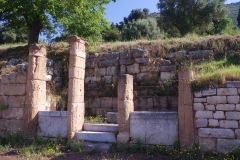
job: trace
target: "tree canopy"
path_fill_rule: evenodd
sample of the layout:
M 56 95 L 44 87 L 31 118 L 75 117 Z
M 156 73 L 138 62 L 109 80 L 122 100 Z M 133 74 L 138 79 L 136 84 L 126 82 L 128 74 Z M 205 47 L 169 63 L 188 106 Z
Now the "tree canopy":
M 37 43 L 39 37 L 40 31 L 47 35 L 51 35 L 51 34 L 56 32 L 56 28 L 63 29 L 65 33 L 70 34 L 76 34 L 80 36 L 85 38 L 90 41 L 93 41 L 99 38 L 101 32 L 108 23 L 106 19 L 103 16 L 105 9 L 105 5 L 109 3 L 112 0 L 48 0 L 0 0 L 0 20 L 10 26 L 18 28 L 27 27 L 28 31 L 28 43 Z

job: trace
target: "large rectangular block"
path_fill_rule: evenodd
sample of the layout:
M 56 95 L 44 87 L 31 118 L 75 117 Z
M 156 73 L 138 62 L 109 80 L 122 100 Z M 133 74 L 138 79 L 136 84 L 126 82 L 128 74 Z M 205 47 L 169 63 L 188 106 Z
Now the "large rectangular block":
M 226 115 L 226 119 L 229 120 L 240 120 L 240 112 L 226 112 L 225 115 Z
M 26 93 L 26 99 L 25 104 L 36 104 L 41 105 L 42 103 L 42 105 L 46 103 L 46 81 L 36 80 L 27 80 Z
M 93 75 L 98 76 L 105 76 L 106 74 L 106 68 L 95 68 L 95 74 Z
M 25 98 L 27 97 L 23 96 L 9 96 L 8 99 L 8 104 L 10 108 L 15 108 L 24 107 L 25 102 Z
M 26 85 L 24 84 L 6 84 L 5 87 L 5 95 L 11 95 L 9 96 L 14 95 L 21 95 L 19 96 L 24 95 L 26 94 Z
M 234 138 L 235 136 L 233 130 L 229 129 L 212 128 L 211 128 L 200 128 L 199 127 L 198 132 L 199 137 L 208 137 L 223 138 Z
M 119 70 L 117 66 L 109 66 L 111 67 L 107 67 L 107 75 L 117 75 L 119 72 Z
M 80 79 L 69 79 L 68 90 L 68 102 L 71 103 L 83 103 L 84 101 L 84 81 Z
M 209 96 L 216 95 L 217 91 L 216 93 L 216 89 L 210 89 L 206 90 L 202 90 L 202 96 Z
M 18 72 L 16 78 L 16 83 L 21 83 L 25 84 L 27 80 L 27 73 L 25 72 Z
M 26 79 L 31 80 L 41 80 L 45 81 L 46 69 L 46 58 L 44 57 L 29 56 L 28 59 L 28 78 Z
M 237 88 L 218 88 L 217 91 L 217 95 L 223 96 L 224 95 L 228 95 L 229 96 L 233 95 L 237 95 L 238 91 L 237 93 Z
M 240 140 L 232 139 L 217 139 L 217 151 L 222 153 L 229 152 L 233 152 L 237 150 L 240 146 Z
M 223 128 L 238 128 L 238 122 L 236 121 L 222 120 L 220 120 L 220 127 Z
M 11 73 L 13 74 L 2 75 L 1 79 L 1 83 L 4 84 L 11 84 L 16 83 L 16 79 L 17 73 Z
M 216 139 L 214 138 L 203 138 L 199 137 L 199 145 L 203 151 L 215 151 L 216 149 Z
M 8 105 L 8 96 L 0 96 L 0 104 L 4 105 Z
M 132 112 L 130 115 L 130 137 L 132 137 L 134 141 L 135 140 L 141 140 L 143 144 L 150 144 L 173 145 L 174 143 L 178 138 L 178 116 L 177 112 L 147 112 L 141 111 L 143 112 L 137 111 L 139 112 Z
M 2 132 L 0 132 L 0 135 L 3 136 L 3 132 L 5 134 L 15 132 L 22 132 L 23 130 L 23 124 L 24 126 L 23 120 L 13 120 L 1 119 L 0 122 L 0 128 Z
M 220 103 L 224 104 L 228 102 L 227 101 L 226 96 L 209 96 L 211 97 L 207 97 L 207 104 L 222 104 Z
M 23 119 L 23 116 L 24 108 L 9 108 L 5 110 L 2 110 L 2 118 L 7 119 Z
M 216 110 L 223 111 L 231 111 L 235 110 L 235 105 L 233 104 L 217 104 L 216 106 Z
M 207 102 L 207 99 L 205 98 L 194 98 L 194 102 L 197 103 L 202 103 Z
M 86 62 L 85 58 L 80 57 L 78 56 L 70 55 L 69 58 L 69 68 L 73 67 L 77 67 L 80 68 L 85 69 L 85 60 Z
M 195 116 L 197 118 L 213 118 L 213 112 L 211 111 L 196 111 Z
M 0 84 L 0 96 L 6 95 L 4 94 L 5 90 L 5 85 L 4 84 Z
M 142 108 L 143 109 L 152 108 L 153 106 L 153 98 L 149 97 L 139 97 L 138 100 L 138 107 Z
M 217 111 L 213 114 L 214 118 L 215 119 L 225 119 L 225 116 L 223 111 Z
M 84 69 L 77 67 L 69 67 L 69 79 L 73 79 L 74 78 L 84 80 L 85 78 L 85 69 Z
M 113 107 L 112 98 L 113 97 L 102 97 L 100 98 L 101 102 L 100 100 L 101 106 L 103 108 L 112 108 Z
M 227 96 L 227 102 L 231 104 L 235 104 L 239 103 L 239 99 L 240 101 L 239 96 Z
M 206 119 L 196 119 L 196 127 L 200 128 L 201 127 L 207 127 L 208 123 L 208 120 Z
M 134 63 L 134 64 L 127 66 L 127 73 L 130 74 L 136 74 L 140 73 L 139 63 L 138 65 L 138 63 Z
M 226 84 L 227 88 L 240 88 L 240 81 L 227 81 Z
M 38 118 L 38 136 L 45 137 L 55 137 L 53 138 L 59 137 L 66 138 L 67 136 L 67 116 L 66 114 L 62 114 L 60 113 L 64 111 L 39 111 Z M 66 110 L 65 112 L 67 112 Z

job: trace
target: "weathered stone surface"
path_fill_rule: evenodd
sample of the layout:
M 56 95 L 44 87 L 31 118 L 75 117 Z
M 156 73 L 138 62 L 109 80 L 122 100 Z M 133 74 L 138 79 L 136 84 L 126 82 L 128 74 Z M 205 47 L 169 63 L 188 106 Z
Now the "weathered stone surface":
M 84 80 L 85 76 L 85 70 L 81 68 L 75 67 L 70 67 L 69 70 L 69 78 L 72 79 L 72 78 Z
M 238 147 L 239 149 L 240 144 L 240 140 L 230 139 L 217 139 L 217 151 L 222 153 L 229 152 L 234 152 Z
M 17 64 L 16 67 L 18 72 L 25 71 L 27 71 L 28 65 L 29 64 Z
M 27 79 L 30 80 L 41 80 L 45 81 L 46 69 L 46 58 L 44 57 L 29 56 L 28 61 L 28 75 Z
M 54 69 L 51 67 L 46 67 L 46 74 L 49 75 L 53 75 L 54 73 Z
M 186 57 L 186 53 L 188 52 L 185 51 L 179 51 L 171 53 L 167 56 L 172 59 L 177 59 Z
M 212 138 L 203 138 L 199 137 L 199 145 L 203 151 L 215 151 L 216 149 L 216 140 Z
M 189 58 L 192 59 L 209 59 L 213 57 L 213 50 L 200 50 L 196 51 L 192 51 L 188 52 Z
M 86 59 L 86 62 L 85 67 L 88 68 L 96 68 L 97 66 L 97 60 L 99 59 L 95 58 L 88 58 L 90 59 Z
M 213 115 L 215 119 L 225 119 L 225 116 L 223 111 L 216 111 Z
M 236 138 L 239 139 L 240 139 L 240 129 L 236 129 L 235 132 Z
M 106 68 L 95 68 L 95 76 L 105 76 L 106 74 Z
M 116 66 L 110 66 L 112 67 L 108 67 L 107 70 L 106 74 L 109 75 L 117 75 L 118 73 L 118 67 Z
M 140 64 L 146 64 L 150 62 L 150 59 L 148 58 L 135 58 L 135 61 Z
M 35 80 L 27 80 L 26 91 L 26 99 L 25 104 L 36 104 L 40 105 L 41 104 L 45 104 L 46 102 L 46 83 L 45 81 Z
M 127 72 L 130 74 L 138 74 L 140 72 L 139 65 L 138 63 L 135 63 L 132 65 L 127 66 Z
M 238 91 L 237 93 L 237 88 L 218 88 L 217 91 L 217 95 L 223 96 L 224 95 L 229 95 L 227 96 L 233 95 L 237 95 Z
M 196 127 L 200 128 L 201 127 L 207 127 L 208 123 L 208 120 L 206 119 L 196 119 Z
M 225 111 L 231 111 L 235 110 L 235 105 L 233 104 L 217 104 L 216 106 L 216 110 Z
M 152 108 L 153 106 L 153 99 L 152 98 L 144 97 L 139 97 L 138 100 L 138 107 L 142 108 L 143 109 Z
M 240 88 L 240 81 L 227 81 L 226 84 L 227 88 Z
M 118 84 L 118 101 L 131 100 L 133 100 L 133 76 L 125 74 L 126 75 L 119 75 Z
M 5 87 L 5 95 L 25 95 L 26 91 L 26 85 L 24 84 L 6 84 Z
M 219 125 L 219 121 L 214 119 L 209 119 L 208 121 L 209 127 L 218 127 Z
M 202 97 L 202 95 L 201 91 L 197 92 L 194 92 L 194 97 L 198 97 L 196 98 Z
M 59 137 L 66 138 L 67 136 L 67 111 L 39 111 L 38 116 L 38 136 L 41 137 Z M 52 127 L 49 127 L 50 126 Z
M 195 111 L 200 110 L 202 110 L 203 112 L 204 108 L 204 105 L 201 103 L 194 103 L 194 106 L 193 107 Z
M 80 68 L 85 69 L 86 64 L 85 60 L 86 59 L 78 56 L 70 55 L 69 58 L 69 67 L 76 67 Z
M 13 74 L 8 75 L 10 74 L 2 75 L 1 80 L 1 84 L 7 84 L 12 83 L 16 83 L 16 75 L 18 74 L 15 73 L 11 73 Z
M 112 76 L 104 76 L 104 80 L 106 84 L 109 84 L 113 82 L 113 80 Z
M 167 66 L 172 64 L 170 60 L 160 59 L 158 59 L 157 62 L 157 64 L 163 66 Z
M 118 55 L 120 55 L 120 59 L 123 59 L 132 58 L 132 52 L 122 52 Z
M 113 106 L 112 101 L 112 97 L 101 97 L 100 100 L 101 105 L 100 105 L 103 109 L 103 107 L 106 108 L 112 108 Z
M 13 65 L 14 66 L 22 62 L 18 59 L 11 58 L 8 62 L 9 65 Z
M 89 102 L 89 107 L 92 108 L 100 108 L 100 103 L 101 105 L 100 100 L 101 102 L 100 98 L 93 98 L 95 99 L 90 99 Z
M 10 108 L 15 108 L 24 107 L 25 101 L 25 96 L 9 96 L 8 99 L 7 105 L 8 104 Z
M 220 120 L 220 127 L 223 128 L 238 128 L 238 122 L 236 121 L 222 120 Z
M 158 72 L 159 71 L 159 67 L 153 66 L 141 66 L 140 69 L 141 69 L 141 73 L 150 72 Z
M 227 102 L 232 104 L 236 104 L 239 103 L 239 96 L 227 96 Z
M 137 49 L 133 49 L 133 57 L 136 58 L 142 58 L 148 56 L 148 54 L 147 50 L 143 50 L 138 48 Z
M 2 110 L 2 118 L 7 119 L 23 119 L 23 110 L 24 112 L 23 108 L 9 108 L 5 110 Z
M 175 73 L 171 72 L 161 72 L 160 76 L 161 80 L 167 80 L 175 78 Z
M 240 120 L 240 112 L 226 112 L 225 115 L 226 115 L 226 119 L 229 120 Z
M 215 105 L 207 105 L 205 106 L 206 110 L 213 111 L 215 111 Z
M 15 132 L 19 132 L 17 131 L 22 132 L 23 130 L 23 120 L 13 120 L 1 119 L 0 123 L 0 127 L 1 131 L 4 131 L 5 135 L 7 133 Z M 3 132 L 1 132 L 0 131 L 0 135 L 3 136 Z
M 140 81 L 146 80 L 150 80 L 151 76 L 151 74 L 149 73 L 140 73 L 138 74 L 137 75 L 137 80 Z
M 127 58 L 125 59 L 120 59 L 119 61 L 120 65 L 130 65 L 134 63 L 135 61 L 135 60 L 131 58 Z
M 84 81 L 80 79 L 69 79 L 69 83 L 68 88 L 69 86 L 68 93 L 68 103 L 84 103 Z
M 136 140 L 140 139 L 143 144 L 154 144 L 169 145 L 173 145 L 174 143 L 178 138 L 178 117 L 177 112 L 150 112 L 139 111 L 135 112 L 130 113 L 130 126 L 131 124 L 130 132 L 130 137 L 134 138 L 132 140 Z
M 209 96 L 216 95 L 217 91 L 216 93 L 216 89 L 210 89 L 206 90 L 202 90 L 202 96 Z
M 45 57 L 46 55 L 46 46 L 37 44 L 32 44 L 30 45 L 29 46 L 29 55 L 32 56 L 41 57 Z M 45 65 L 44 68 L 46 66 L 46 62 L 45 61 Z
M 234 138 L 235 136 L 234 137 L 234 133 L 231 129 L 227 129 L 213 128 L 199 128 L 198 131 L 198 135 L 201 137 L 208 137 L 223 138 Z
M 223 104 L 227 103 L 227 101 L 226 96 L 210 96 L 212 97 L 207 97 L 207 104 L 218 104 L 222 103 Z
M 205 98 L 194 98 L 194 102 L 197 103 L 202 103 L 207 102 L 207 99 Z
M 211 111 L 196 111 L 195 116 L 197 118 L 213 118 L 213 112 Z
M 125 65 L 121 65 L 120 68 L 120 74 L 126 74 L 126 66 Z
M 16 78 L 16 83 L 24 83 L 22 84 L 26 83 L 27 77 L 27 73 L 25 72 L 18 72 Z
M 107 112 L 106 117 L 106 121 L 109 123 L 117 124 L 118 122 L 117 118 L 118 120 L 117 116 L 118 118 L 118 113 L 116 112 Z
M 102 54 L 100 60 L 101 61 L 114 60 L 119 60 L 119 52 L 111 52 L 113 53 Z
M 99 61 L 99 65 L 98 63 L 99 67 L 103 67 L 116 66 L 120 63 L 119 62 L 118 60 L 107 60 L 103 61 Z
M 176 71 L 176 66 L 175 65 L 172 65 L 168 66 L 160 66 L 159 69 L 160 72 L 169 72 Z
M 118 134 L 117 137 L 117 144 L 128 144 L 129 143 L 129 139 L 130 135 L 129 132 L 122 132 Z
M 240 104 L 236 104 L 236 111 L 240 111 Z
M 99 82 L 101 79 L 101 77 L 86 77 L 84 81 L 85 83 L 86 84 Z
M 4 93 L 5 91 L 5 85 L 4 84 L 0 84 L 0 96 L 5 95 Z

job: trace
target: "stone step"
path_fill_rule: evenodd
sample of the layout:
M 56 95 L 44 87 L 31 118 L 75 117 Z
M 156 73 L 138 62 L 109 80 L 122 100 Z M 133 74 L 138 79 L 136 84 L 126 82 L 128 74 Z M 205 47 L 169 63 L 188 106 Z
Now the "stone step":
M 112 143 L 108 143 L 96 142 L 84 141 L 83 144 L 83 148 L 84 152 L 88 153 L 92 152 L 96 152 L 105 153 L 109 152 L 110 149 L 112 145 Z
M 110 132 L 98 132 L 84 131 L 80 131 L 82 132 L 77 132 L 77 139 L 87 141 L 100 142 L 115 143 L 116 143 L 116 139 L 114 133 Z
M 117 119 L 118 112 L 107 112 L 106 117 L 106 121 L 109 123 L 117 124 L 118 122 L 118 117 Z
M 83 130 L 86 131 L 102 132 L 113 132 L 117 131 L 118 127 L 118 125 L 116 124 L 97 124 L 89 123 L 85 123 L 84 126 Z

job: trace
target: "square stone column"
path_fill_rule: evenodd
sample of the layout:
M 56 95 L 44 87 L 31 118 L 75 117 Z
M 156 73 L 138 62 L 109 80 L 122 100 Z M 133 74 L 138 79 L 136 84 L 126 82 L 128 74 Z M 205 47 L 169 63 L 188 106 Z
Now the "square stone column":
M 85 50 L 85 45 L 87 45 L 87 42 L 83 39 L 79 37 L 75 36 L 73 36 L 68 38 L 68 42 L 70 43 L 70 49 L 69 66 L 69 70 L 68 97 L 68 106 L 67 110 L 68 118 L 67 126 L 68 132 L 68 140 L 74 139 L 75 137 L 76 132 L 81 131 L 82 131 L 83 126 L 84 122 L 84 113 L 85 109 L 84 104 L 84 88 L 85 66 L 86 55 Z
M 34 44 L 30 44 L 29 46 L 28 67 L 28 71 L 26 87 L 26 98 L 24 110 L 24 126 L 23 131 L 25 135 L 29 138 L 33 138 L 36 136 L 37 132 L 37 127 L 38 119 L 37 115 L 39 110 L 41 110 L 46 103 L 46 80 L 45 82 L 46 74 L 46 47 L 42 45 Z
M 180 71 L 178 74 L 179 83 L 178 90 L 178 108 L 179 128 L 179 139 L 181 147 L 181 149 L 185 149 L 189 148 L 193 146 L 195 142 L 194 118 L 193 105 L 193 92 L 192 92 L 190 84 L 191 80 L 193 80 L 194 76 L 193 71 Z
M 129 143 L 130 135 L 130 113 L 134 111 L 133 96 L 133 77 L 132 75 L 122 74 L 124 75 L 119 75 L 118 86 L 118 129 L 119 133 L 117 137 L 117 143 L 120 144 L 127 144 Z

